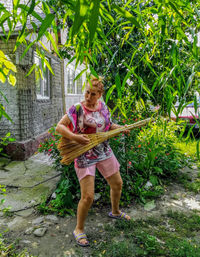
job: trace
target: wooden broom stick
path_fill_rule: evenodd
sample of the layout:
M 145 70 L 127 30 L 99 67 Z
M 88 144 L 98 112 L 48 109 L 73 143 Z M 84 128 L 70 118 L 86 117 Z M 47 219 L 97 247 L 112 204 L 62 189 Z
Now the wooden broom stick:
M 83 145 L 76 142 L 68 139 L 62 136 L 58 145 L 58 150 L 59 150 L 62 157 L 61 163 L 68 165 L 69 164 L 76 158 L 91 149 L 95 146 L 117 135 L 126 130 L 131 130 L 131 129 L 143 126 L 154 120 L 153 118 L 147 118 L 147 119 L 140 121 L 137 122 L 128 126 L 108 131 L 109 132 L 101 132 L 93 134 L 86 134 L 90 140 L 90 141 L 87 145 Z

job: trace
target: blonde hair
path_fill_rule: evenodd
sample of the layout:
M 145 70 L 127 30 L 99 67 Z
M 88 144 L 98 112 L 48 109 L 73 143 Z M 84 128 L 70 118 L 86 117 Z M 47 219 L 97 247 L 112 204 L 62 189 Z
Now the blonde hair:
M 91 75 L 88 79 L 88 84 L 92 87 L 96 87 L 100 93 L 103 93 L 104 91 L 104 86 L 103 82 L 102 82 L 104 78 L 101 76 L 96 77 L 93 75 Z

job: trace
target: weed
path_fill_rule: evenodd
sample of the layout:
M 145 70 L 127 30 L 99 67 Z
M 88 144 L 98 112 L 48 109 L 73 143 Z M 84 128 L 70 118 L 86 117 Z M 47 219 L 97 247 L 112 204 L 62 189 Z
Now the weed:
M 185 183 L 185 187 L 187 190 L 195 192 L 195 193 L 199 193 L 200 191 L 200 178 L 197 179 L 193 182 L 189 183 Z
M 27 250 L 25 249 L 19 252 L 17 244 L 18 244 L 17 241 L 13 243 L 7 244 L 1 237 L 3 236 L 0 236 L 0 253 L 2 257 L 4 256 L 17 257 L 34 257 L 34 256 L 29 254 Z

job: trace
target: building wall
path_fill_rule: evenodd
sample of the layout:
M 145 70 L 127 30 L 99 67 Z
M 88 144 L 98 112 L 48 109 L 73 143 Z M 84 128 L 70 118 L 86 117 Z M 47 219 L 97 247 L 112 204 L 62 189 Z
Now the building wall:
M 13 119 L 13 123 L 12 123 L 3 117 L 0 121 L 0 136 L 3 136 L 9 130 L 12 136 L 16 138 L 17 141 L 22 141 L 35 138 L 48 130 L 51 126 L 59 121 L 63 114 L 61 80 L 61 61 L 54 56 L 47 54 L 50 59 L 51 57 L 52 67 L 56 76 L 50 75 L 50 90 L 51 94 L 50 99 L 38 100 L 36 96 L 35 75 L 33 71 L 27 78 L 26 75 L 33 63 L 34 49 L 30 49 L 26 56 L 21 60 L 19 59 L 25 48 L 22 46 L 19 47 L 16 54 L 13 54 L 13 47 L 15 43 L 15 39 L 10 39 L 7 44 L 0 42 L 0 49 L 4 51 L 4 53 L 9 55 L 11 59 L 17 66 L 17 75 L 16 73 L 17 82 L 15 87 L 5 84 L 0 84 L 0 89 L 7 98 L 9 103 L 7 103 L 0 98 L 4 105 L 9 116 Z
M 42 133 L 40 132 L 48 129 L 52 126 L 59 121 L 63 114 L 62 98 L 61 77 L 61 62 L 58 58 L 52 57 L 51 61 L 51 65 L 55 75 L 50 74 L 50 99 L 48 100 L 39 100 L 35 99 L 36 97 L 36 93 L 35 91 L 32 95 L 33 100 L 29 101 L 32 103 L 32 111 L 32 115 L 29 115 L 29 120 L 30 128 L 32 125 L 32 131 L 33 129 L 32 135 L 36 136 Z
M 1 0 L 1 2 L 8 11 L 12 12 L 13 8 L 13 0 Z M 30 6 L 31 4 L 32 3 L 28 0 L 20 0 L 20 4 L 22 4 Z M 35 11 L 39 13 L 41 12 L 41 8 L 39 7 L 41 7 L 41 3 L 35 7 L 34 10 Z M 20 11 L 20 9 L 18 9 L 18 14 Z

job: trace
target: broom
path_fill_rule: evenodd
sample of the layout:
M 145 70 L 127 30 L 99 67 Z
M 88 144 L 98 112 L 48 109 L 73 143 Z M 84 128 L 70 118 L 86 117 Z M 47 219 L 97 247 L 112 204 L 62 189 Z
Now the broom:
M 128 127 L 124 127 L 116 129 L 106 132 L 101 132 L 93 134 L 87 134 L 87 135 L 90 140 L 90 141 L 87 145 L 83 145 L 74 141 L 68 139 L 64 137 L 61 137 L 60 141 L 57 148 L 60 152 L 60 154 L 62 157 L 61 163 L 67 165 L 71 163 L 74 159 L 91 149 L 97 145 L 107 140 L 112 137 L 116 136 L 122 132 L 135 128 L 143 126 L 154 120 L 155 119 L 150 118 L 146 118 L 148 119 L 143 120 L 127 126 Z

